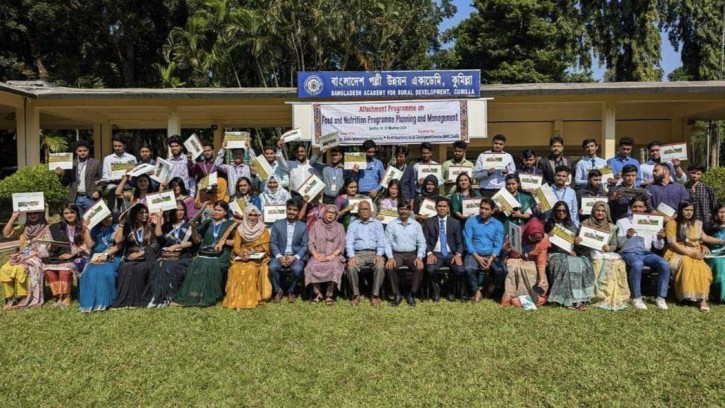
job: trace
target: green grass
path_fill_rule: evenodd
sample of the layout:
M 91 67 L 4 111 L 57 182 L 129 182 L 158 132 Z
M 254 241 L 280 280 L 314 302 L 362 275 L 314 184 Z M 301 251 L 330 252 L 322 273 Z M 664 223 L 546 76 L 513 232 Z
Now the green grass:
M 217 307 L 206 309 L 119 310 L 83 315 L 75 309 L 61 310 L 46 306 L 40 309 L 0 312 L 3 330 L 0 336 L 0 396 L 4 406 L 469 406 L 725 406 L 725 341 L 725 306 L 715 306 L 711 314 L 703 314 L 693 307 L 672 307 L 668 310 L 608 312 L 591 309 L 582 313 L 553 307 L 527 312 L 486 301 L 479 304 L 421 302 L 414 309 L 405 305 L 373 309 L 366 303 L 356 308 L 340 302 L 331 307 L 306 303 L 270 305 L 247 311 L 231 311 Z

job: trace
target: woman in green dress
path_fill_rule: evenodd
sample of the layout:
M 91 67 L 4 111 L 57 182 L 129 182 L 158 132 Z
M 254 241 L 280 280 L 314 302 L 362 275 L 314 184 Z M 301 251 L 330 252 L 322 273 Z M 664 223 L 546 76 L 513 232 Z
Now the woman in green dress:
M 505 178 L 505 188 L 516 200 L 521 206 L 515 207 L 510 215 L 508 216 L 497 208 L 495 212 L 494 216 L 501 221 L 504 227 L 504 231 L 507 232 L 509 223 L 513 223 L 520 226 L 524 225 L 531 217 L 538 215 L 535 201 L 532 195 L 521 190 L 521 183 L 518 174 L 508 174 Z
M 711 244 L 709 245 L 712 258 L 706 258 L 706 262 L 711 268 L 713 276 L 713 280 L 710 292 L 711 299 L 718 302 L 725 302 L 725 244 Z M 713 214 L 712 220 L 712 228 L 709 232 L 710 236 L 716 239 L 725 240 L 725 203 L 720 203 Z
M 450 195 L 450 212 L 452 216 L 460 221 L 463 225 L 470 216 L 466 217 L 463 214 L 463 199 L 478 198 L 480 199 L 481 195 L 473 186 L 471 177 L 466 173 L 460 173 L 456 179 L 456 191 Z
M 201 244 L 198 254 L 186 270 L 184 282 L 175 299 L 176 304 L 186 306 L 212 306 L 224 296 L 224 285 L 227 271 L 230 265 L 229 255 L 233 240 L 227 238 L 235 225 L 235 221 L 226 219 L 229 208 L 225 201 L 219 200 L 214 203 L 212 218 L 197 226 L 196 221 L 192 225 L 192 240 L 197 244 Z

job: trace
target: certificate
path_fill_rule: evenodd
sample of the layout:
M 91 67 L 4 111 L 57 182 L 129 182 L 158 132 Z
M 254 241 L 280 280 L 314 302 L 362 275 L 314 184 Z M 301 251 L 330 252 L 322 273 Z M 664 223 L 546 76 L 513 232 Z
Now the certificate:
M 140 164 L 139 164 L 133 168 L 129 173 L 128 171 L 128 175 L 132 177 L 137 177 L 141 175 L 151 173 L 149 172 L 155 171 L 156 167 L 156 166 L 150 164 L 144 163 Z
M 541 204 L 543 208 L 543 211 L 548 211 L 553 208 L 554 205 L 558 200 L 555 194 L 549 185 L 544 184 L 533 190 L 532 193 L 537 204 Z
M 263 205 L 263 221 L 266 223 L 272 223 L 278 220 L 286 218 L 286 205 L 275 205 L 277 206 L 269 205 Z
M 520 204 L 504 187 L 495 194 L 491 198 L 494 203 L 496 203 L 497 207 L 508 216 L 512 213 L 514 208 L 519 208 Z
M 243 216 L 247 205 L 246 201 L 238 199 L 232 199 L 229 203 L 229 208 L 233 216 L 234 215 L 238 213 L 238 214 Z
M 462 200 L 462 214 L 464 218 L 478 215 L 480 206 L 481 198 L 468 198 Z
M 135 169 L 136 165 L 135 161 L 131 160 L 125 162 L 119 162 L 111 164 L 111 180 L 118 180 L 122 179 L 125 174 L 130 170 Z
M 664 226 L 664 218 L 658 215 L 642 214 L 632 214 L 634 227 L 637 233 L 644 232 L 655 234 L 662 230 Z
M 602 175 L 601 180 L 602 178 L 602 182 L 606 183 L 609 178 L 614 178 L 614 175 L 613 170 L 611 166 L 605 166 L 598 169 L 601 173 Z
M 611 237 L 611 233 L 601 231 L 591 228 L 585 226 L 581 226 L 579 236 L 582 240 L 579 244 L 580 245 L 591 248 L 597 250 L 602 250 L 603 246 L 608 244 Z
M 678 159 L 682 161 L 687 161 L 687 147 L 686 143 L 675 143 L 673 144 L 668 144 L 660 146 L 660 155 L 661 161 L 670 161 L 670 162 L 674 159 Z
M 468 166 L 449 166 L 448 169 L 448 173 L 446 181 L 456 183 L 457 179 L 460 174 L 465 173 L 471 178 L 473 173 L 473 168 Z
M 261 154 L 253 159 L 251 164 L 255 169 L 258 178 L 263 181 L 266 181 L 274 172 L 271 166 L 264 156 L 265 155 Z M 278 183 L 281 181 L 277 179 Z
M 418 215 L 429 217 L 436 216 L 437 214 L 436 205 L 435 201 L 431 200 L 432 199 L 425 198 L 422 202 L 419 210 Z
M 12 193 L 13 211 L 16 212 L 45 212 L 44 192 L 29 192 L 27 193 Z
M 484 170 L 488 170 L 492 168 L 496 170 L 505 170 L 507 162 L 505 161 L 506 155 L 505 153 L 482 153 L 482 159 L 483 163 L 482 167 Z
M 160 184 L 164 185 L 168 183 L 171 179 L 171 163 L 161 158 L 156 158 L 157 163 L 154 170 L 151 176 L 151 179 L 156 181 Z
M 539 187 L 543 184 L 543 176 L 539 175 L 534 175 L 530 174 L 520 173 L 519 178 L 521 182 L 521 188 L 526 191 L 530 191 L 534 190 Z
M 199 184 L 199 188 L 202 189 L 206 189 L 210 187 L 215 186 L 218 184 L 218 179 L 216 170 L 200 180 Z
M 368 197 L 364 198 L 354 198 L 348 199 L 348 205 L 352 208 L 350 212 L 350 213 L 357 214 L 358 212 L 358 207 L 361 202 L 366 201 L 370 204 L 370 208 L 371 210 L 374 208 L 372 199 Z
M 582 197 L 581 202 L 581 209 L 583 215 L 590 215 L 592 211 L 593 206 L 595 202 L 602 201 L 606 203 L 608 202 L 608 197 L 596 196 L 594 197 Z
M 233 132 L 225 132 L 224 140 L 223 142 L 226 149 L 248 149 L 249 143 L 250 133 L 245 131 L 235 131 Z
M 365 165 L 366 161 L 366 152 L 345 152 L 344 155 L 344 170 L 351 170 L 357 165 L 359 169 L 363 169 L 367 166 Z
M 189 153 L 191 153 L 192 159 L 196 159 L 203 153 L 203 149 L 201 143 L 198 138 L 196 134 L 192 134 L 184 143 L 184 146 Z
M 660 203 L 656 208 L 656 212 L 664 216 L 671 218 L 676 215 L 676 210 L 664 203 Z
M 284 133 L 281 137 L 285 144 L 286 143 L 294 141 L 299 140 L 302 136 L 300 128 L 296 128 Z
M 303 197 L 307 196 L 308 202 L 313 200 L 321 192 L 322 192 L 325 186 L 324 182 L 315 175 L 310 175 L 300 187 L 298 191 L 301 196 Z
M 383 217 L 383 218 L 380 223 L 386 224 L 386 225 L 398 218 L 398 213 L 396 209 L 392 208 L 384 208 L 386 209 L 381 209 L 378 214 L 378 215 Z
M 258 253 L 250 253 L 248 256 L 248 260 L 259 260 L 263 258 L 265 254 L 260 252 L 256 252 Z M 243 259 L 239 256 L 235 256 L 234 261 L 243 261 Z
M 49 170 L 53 171 L 59 168 L 64 170 L 68 170 L 73 168 L 73 153 L 50 153 L 49 155 L 48 164 Z
M 576 237 L 574 233 L 564 228 L 557 224 L 555 224 L 552 230 L 552 236 L 549 237 L 551 244 L 555 245 L 567 251 L 572 251 L 574 243 Z
M 442 180 L 442 166 L 439 164 L 422 164 L 418 166 L 418 172 L 417 179 L 423 179 L 429 175 L 434 175 L 440 183 Z
M 91 229 L 98 224 L 109 215 L 111 214 L 111 212 L 103 200 L 99 200 L 99 201 L 89 208 L 83 215 L 83 219 L 86 224 L 87 228 Z
M 332 132 L 321 136 L 319 141 L 321 149 L 327 149 L 333 147 L 340 146 L 339 137 L 339 132 L 335 131 L 337 132 Z
M 380 183 L 384 188 L 387 188 L 390 181 L 395 180 L 400 180 L 403 174 L 403 172 L 391 164 L 386 170 L 382 179 Z
M 173 191 L 166 191 L 164 192 L 150 194 L 146 196 L 146 200 L 148 207 L 149 214 L 153 214 L 160 211 L 176 210 L 176 199 L 175 195 Z
M 522 244 L 522 236 L 521 227 L 517 225 L 512 222 L 509 222 L 508 227 L 508 231 L 509 241 L 513 250 L 519 253 L 523 253 Z

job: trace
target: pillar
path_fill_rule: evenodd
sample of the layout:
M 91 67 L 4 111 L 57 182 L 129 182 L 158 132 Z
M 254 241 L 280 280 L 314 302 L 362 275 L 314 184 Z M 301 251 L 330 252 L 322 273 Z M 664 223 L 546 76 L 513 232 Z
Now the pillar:
M 17 168 L 19 169 L 27 165 L 26 154 L 26 140 L 25 136 L 26 132 L 25 121 L 25 110 L 21 107 L 15 108 L 16 134 L 17 163 Z
M 214 130 L 213 137 L 213 144 L 215 148 L 215 149 L 219 149 L 222 145 L 225 131 L 225 128 L 223 124 L 217 124 L 217 128 Z
M 605 101 L 602 105 L 602 117 L 601 121 L 602 125 L 602 135 L 601 144 L 602 146 L 601 157 L 607 158 L 612 157 L 616 154 L 616 112 L 614 104 Z
M 438 144 L 438 163 L 444 163 L 447 159 L 447 144 L 443 143 L 439 143 L 441 144 Z
M 94 123 L 92 129 L 93 147 L 94 145 L 93 153 L 93 157 L 101 161 L 103 156 L 102 144 L 103 146 L 102 137 L 102 124 L 98 123 Z
M 17 146 L 18 168 L 40 164 L 40 149 L 41 145 L 40 136 L 40 132 L 39 109 L 34 107 L 34 103 L 32 99 L 27 99 L 24 108 L 16 108 L 16 130 Z
M 101 130 L 100 134 L 101 136 L 101 155 L 97 158 L 100 160 L 104 156 L 108 155 L 112 153 L 112 144 L 111 140 L 112 136 L 112 124 L 107 121 L 100 124 Z
M 179 114 L 178 107 L 170 107 L 168 112 L 167 129 L 167 137 L 174 135 L 181 135 L 181 127 L 180 118 Z

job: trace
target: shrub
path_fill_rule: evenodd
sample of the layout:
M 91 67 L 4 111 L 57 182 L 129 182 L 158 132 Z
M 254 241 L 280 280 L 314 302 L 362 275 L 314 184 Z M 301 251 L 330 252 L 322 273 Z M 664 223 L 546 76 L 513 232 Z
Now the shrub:
M 43 192 L 45 197 L 46 202 L 67 200 L 68 188 L 62 185 L 57 174 L 49 170 L 47 165 L 37 165 L 30 167 L 23 167 L 13 174 L 0 181 L 0 200 L 10 200 L 13 193 L 30 192 Z
M 718 202 L 725 202 L 725 167 L 713 167 L 706 171 L 702 178 L 702 182 L 707 185 L 711 187 L 715 193 Z

